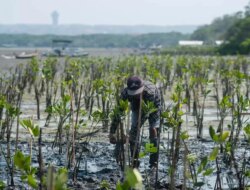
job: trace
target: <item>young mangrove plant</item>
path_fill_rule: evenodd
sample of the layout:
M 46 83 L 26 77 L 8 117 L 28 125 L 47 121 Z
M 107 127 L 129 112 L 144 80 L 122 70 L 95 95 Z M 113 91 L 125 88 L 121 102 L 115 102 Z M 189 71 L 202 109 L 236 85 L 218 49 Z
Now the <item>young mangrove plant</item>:
M 236 101 L 233 103 L 231 113 L 232 111 L 232 123 L 233 124 L 229 125 L 230 131 L 230 135 L 228 143 L 228 158 L 228 162 L 227 163 L 230 168 L 234 168 L 231 170 L 234 170 L 237 178 L 238 184 L 238 188 L 240 189 L 244 189 L 245 185 L 246 185 L 244 180 L 245 162 L 245 154 L 244 152 L 241 156 L 236 153 L 239 147 L 241 138 L 240 136 L 243 131 L 243 128 L 248 125 L 247 123 L 248 119 L 245 116 L 244 112 L 248 111 L 250 103 L 249 99 L 247 98 L 238 91 L 240 90 L 236 90 Z M 241 162 L 239 162 L 235 159 L 240 156 L 241 158 Z
M 15 107 L 12 105 L 6 102 L 5 102 L 4 106 L 6 111 L 6 117 L 2 125 L 2 130 L 6 128 L 6 131 L 3 132 L 1 141 L 3 141 L 5 133 L 6 133 L 6 141 L 7 145 L 6 150 L 6 160 L 8 167 L 10 178 L 10 185 L 13 186 L 14 186 L 14 171 L 12 155 L 11 150 L 11 146 L 12 146 L 11 142 L 11 138 L 13 123 L 16 117 L 20 114 L 20 110 Z M 16 139 L 16 145 L 18 140 L 19 139 Z
M 195 125 L 197 129 L 197 138 L 202 138 L 203 136 L 203 128 L 204 112 L 206 99 L 208 95 L 211 91 L 208 87 L 209 83 L 212 83 L 209 79 L 209 73 L 210 61 L 206 61 L 202 62 L 203 61 L 197 58 L 191 65 L 190 70 L 190 85 L 189 85 L 192 90 L 193 100 L 193 112 L 195 123 Z
M 119 100 L 118 104 L 116 105 L 112 111 L 111 117 L 112 121 L 117 121 L 114 123 L 118 123 L 118 125 L 116 131 L 116 138 L 118 143 L 116 143 L 114 154 L 115 154 L 116 160 L 120 167 L 123 172 L 125 168 L 130 160 L 126 160 L 126 155 L 128 155 L 128 140 L 126 135 L 125 137 L 124 122 L 128 113 L 129 107 L 128 101 Z M 126 146 L 124 148 L 124 142 L 126 142 Z
M 109 81 L 109 79 L 104 80 L 102 79 L 96 79 L 93 84 L 93 88 L 95 89 L 97 98 L 97 107 L 102 110 L 103 116 L 103 128 L 106 133 L 108 131 L 109 121 L 109 117 L 111 110 L 111 95 L 113 92 L 111 86 L 111 81 Z M 100 105 L 99 94 L 101 97 L 101 107 Z
M 25 155 L 19 150 L 16 151 L 14 157 L 14 163 L 17 168 L 21 171 L 21 180 L 26 183 L 33 188 L 37 188 L 38 187 L 38 183 L 35 175 L 37 170 L 36 169 L 35 167 L 32 167 L 32 151 L 33 145 L 32 147 L 33 138 L 39 136 L 39 129 L 38 125 L 35 124 L 31 121 L 33 120 L 27 119 L 29 120 L 24 120 L 20 121 L 21 126 L 26 129 L 26 130 L 30 135 L 30 151 L 29 155 Z
M 165 127 L 171 128 L 172 130 L 172 136 L 170 144 L 171 144 L 169 159 L 170 161 L 170 166 L 169 170 L 170 174 L 170 189 L 175 189 L 176 181 L 176 177 L 175 179 L 178 163 L 180 150 L 181 142 L 181 137 L 180 139 L 181 133 L 183 120 L 182 117 L 183 113 L 182 108 L 183 103 L 185 103 L 185 99 L 183 99 L 183 90 L 184 90 L 181 83 L 178 83 L 176 86 L 174 93 L 173 93 L 171 98 L 174 103 L 174 105 L 171 110 L 167 110 L 162 113 L 162 116 L 166 121 L 165 125 L 168 125 Z
M 208 160 L 212 161 L 216 161 L 216 178 L 215 185 L 214 189 L 222 189 L 222 181 L 221 170 L 221 166 L 219 165 L 222 161 L 223 156 L 219 156 L 219 149 L 224 150 L 226 150 L 227 146 L 228 146 L 226 142 L 226 141 L 229 136 L 229 131 L 220 132 L 217 134 L 212 126 L 209 127 L 209 132 L 210 136 L 212 139 L 217 145 L 216 148 L 215 146 L 209 157 L 205 157 L 203 160 L 201 167 L 200 165 L 200 170 L 202 170 L 207 164 Z M 212 167 L 211 169 L 210 167 L 206 172 L 206 174 L 211 174 L 213 171 Z
M 17 150 L 17 151 L 14 156 L 14 161 L 15 165 L 21 172 L 21 178 L 22 182 L 26 183 L 31 187 L 35 189 L 38 187 L 38 182 L 37 182 L 35 174 L 36 174 L 36 168 L 31 166 L 31 155 L 27 155 L 27 156 L 23 154 L 20 150 Z
M 25 73 L 26 77 L 27 75 L 28 88 L 28 92 L 31 93 L 31 88 L 34 87 L 35 96 L 37 108 L 37 119 L 40 119 L 40 98 L 44 90 L 44 86 L 41 79 L 41 75 L 40 71 L 39 64 L 38 60 L 36 58 L 31 58 L 33 59 L 26 64 Z
M 51 114 L 56 116 L 59 117 L 59 118 L 56 135 L 54 140 L 53 147 L 57 146 L 59 147 L 59 151 L 60 155 L 62 153 L 63 139 L 63 130 L 65 126 L 67 119 L 69 119 L 70 115 L 70 103 L 71 97 L 68 95 L 64 95 L 66 96 L 61 97 L 61 101 L 60 99 L 59 102 L 51 106 L 51 108 L 47 111 L 50 111 Z
M 55 81 L 56 77 L 57 70 L 58 60 L 54 58 L 47 58 L 47 59 L 43 61 L 42 68 L 42 87 L 43 85 L 45 89 L 46 109 L 46 110 L 50 109 L 50 108 L 54 102 L 52 98 L 55 97 L 56 97 L 57 89 L 57 85 Z M 51 118 L 51 112 L 48 112 L 47 118 L 46 119 L 45 126 L 48 126 Z

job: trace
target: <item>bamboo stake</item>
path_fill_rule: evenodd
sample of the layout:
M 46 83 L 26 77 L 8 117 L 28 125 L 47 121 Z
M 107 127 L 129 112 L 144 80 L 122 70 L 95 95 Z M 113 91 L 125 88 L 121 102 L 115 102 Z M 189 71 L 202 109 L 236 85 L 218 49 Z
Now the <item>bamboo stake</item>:
M 132 158 L 132 167 L 135 167 L 135 164 L 139 163 L 138 162 L 138 159 L 136 163 L 134 163 L 135 158 L 136 154 L 135 156 L 136 152 L 138 146 L 139 148 L 139 139 L 140 135 L 141 123 L 141 116 L 142 100 L 142 92 L 140 95 L 139 101 L 140 99 L 139 106 L 139 111 L 138 118 L 137 131 L 136 140 L 133 151 Z

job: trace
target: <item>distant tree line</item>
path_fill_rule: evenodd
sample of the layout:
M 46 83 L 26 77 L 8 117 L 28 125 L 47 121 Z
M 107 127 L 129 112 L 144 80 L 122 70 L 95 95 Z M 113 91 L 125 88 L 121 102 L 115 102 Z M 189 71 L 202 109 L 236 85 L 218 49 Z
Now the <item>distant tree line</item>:
M 57 39 L 72 40 L 70 46 L 74 47 L 93 48 L 113 48 L 117 47 L 122 48 L 147 48 L 156 45 L 161 45 L 165 47 L 168 47 L 177 45 L 179 40 L 189 39 L 189 35 L 175 32 L 169 33 L 163 33 L 139 34 L 135 35 L 129 34 L 124 35 L 120 34 L 95 34 L 87 35 L 69 36 L 47 35 L 39 35 L 17 34 L 13 35 L 7 34 L 0 34 L 0 46 L 4 47 L 7 45 L 15 45 L 19 47 L 50 47 L 52 44 L 52 40 Z
M 195 31 L 190 35 L 190 40 L 202 40 L 205 44 L 209 45 L 213 45 L 216 40 L 221 40 L 225 42 L 216 50 L 220 54 L 250 54 L 250 3 L 245 7 L 245 11 L 240 11 L 231 15 L 226 15 L 220 18 L 216 18 L 210 25 L 206 25 L 202 26 Z
M 225 40 L 225 34 L 229 29 L 231 27 L 238 21 L 242 18 L 241 13 L 239 13 L 241 12 L 230 15 L 225 15 L 222 17 L 216 18 L 211 24 L 202 26 L 200 27 L 191 34 L 190 39 L 193 40 L 199 40 L 204 41 L 205 44 L 213 45 L 213 42 L 214 44 L 216 40 Z
M 246 12 L 242 13 L 242 18 L 240 19 L 226 31 L 225 36 L 226 43 L 223 44 L 219 50 L 220 53 L 223 54 L 250 54 L 250 3 L 245 7 L 245 11 Z

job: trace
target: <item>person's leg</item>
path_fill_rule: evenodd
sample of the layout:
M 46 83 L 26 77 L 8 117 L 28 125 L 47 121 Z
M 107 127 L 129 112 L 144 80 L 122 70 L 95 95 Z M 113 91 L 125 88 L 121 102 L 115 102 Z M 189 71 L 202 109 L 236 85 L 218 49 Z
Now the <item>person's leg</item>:
M 149 119 L 150 126 L 149 131 L 149 135 L 150 143 L 151 143 L 156 147 L 158 148 L 158 140 L 157 136 L 158 138 L 159 126 L 159 122 L 158 120 L 154 122 L 150 122 L 150 121 Z M 157 166 L 158 158 L 158 149 L 156 153 L 150 153 L 150 161 L 149 159 L 150 168 L 155 167 Z

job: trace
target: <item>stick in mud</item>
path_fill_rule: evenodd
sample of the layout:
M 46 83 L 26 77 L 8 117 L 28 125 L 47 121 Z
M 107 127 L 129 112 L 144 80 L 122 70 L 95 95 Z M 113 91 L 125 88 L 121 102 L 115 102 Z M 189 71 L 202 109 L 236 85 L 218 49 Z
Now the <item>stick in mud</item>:
M 39 189 L 42 190 L 43 188 L 43 184 L 42 184 L 44 172 L 44 166 L 42 152 L 42 130 L 40 127 L 40 133 L 38 141 L 38 147 L 39 149 L 38 154 L 37 158 L 38 157 L 39 168 L 39 172 L 38 173 L 40 182 L 39 185 Z

